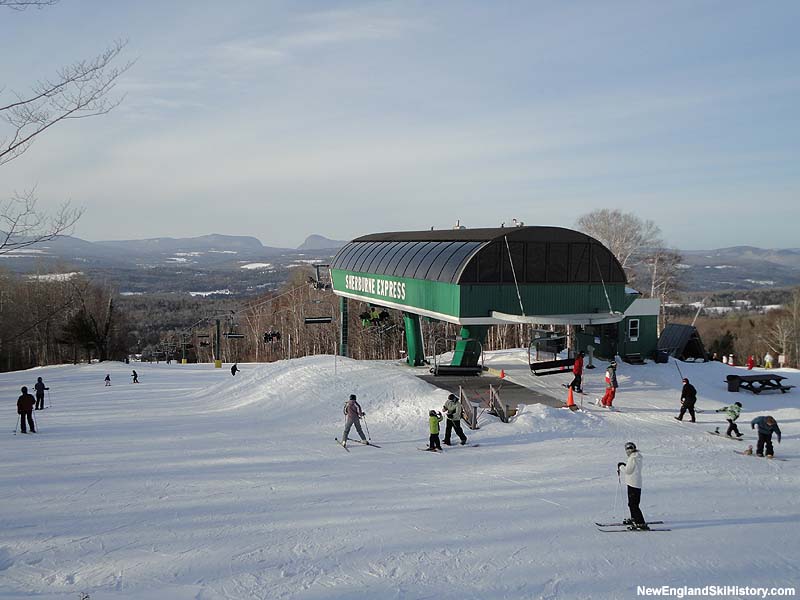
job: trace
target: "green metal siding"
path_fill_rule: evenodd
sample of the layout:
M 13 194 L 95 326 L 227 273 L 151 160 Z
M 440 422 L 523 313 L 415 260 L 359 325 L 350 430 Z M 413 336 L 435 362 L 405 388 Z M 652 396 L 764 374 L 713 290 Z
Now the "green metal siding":
M 628 354 L 639 354 L 645 358 L 650 358 L 654 356 L 657 348 L 658 340 L 657 324 L 658 316 L 633 316 L 624 318 L 619 324 L 619 347 L 618 352 L 621 356 Z M 639 331 L 638 340 L 634 342 L 628 339 L 628 322 L 633 319 L 639 319 Z
M 526 315 L 549 315 L 595 313 L 609 313 L 608 302 L 602 286 L 586 284 L 540 284 L 536 285 L 520 285 L 520 293 Z M 487 317 L 492 310 L 515 315 L 520 315 L 520 306 L 515 285 L 476 285 L 462 284 L 461 303 L 461 317 Z M 612 284 L 606 287 L 613 311 L 624 312 L 632 302 L 632 298 L 625 295 L 625 285 Z

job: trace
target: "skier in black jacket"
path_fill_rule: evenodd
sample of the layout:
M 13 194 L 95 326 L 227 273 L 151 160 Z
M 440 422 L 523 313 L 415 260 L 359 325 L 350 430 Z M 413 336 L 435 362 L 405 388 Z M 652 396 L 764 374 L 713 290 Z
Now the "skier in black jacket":
M 688 378 L 683 378 L 683 386 L 681 394 L 681 407 L 679 415 L 674 419 L 682 421 L 684 415 L 688 410 L 692 423 L 696 423 L 694 406 L 696 402 L 697 391 L 694 386 L 690 384 Z
M 36 396 L 35 409 L 38 410 L 44 409 L 45 390 L 49 390 L 49 387 L 46 387 L 43 381 L 42 377 L 38 377 L 37 382 L 34 386 Z

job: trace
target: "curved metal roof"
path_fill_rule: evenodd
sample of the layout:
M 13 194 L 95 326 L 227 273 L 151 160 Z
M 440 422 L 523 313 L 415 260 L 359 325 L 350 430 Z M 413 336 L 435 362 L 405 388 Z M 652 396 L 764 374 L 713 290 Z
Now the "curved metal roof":
M 529 226 L 524 227 L 440 230 L 378 233 L 357 238 L 340 249 L 331 264 L 331 269 L 450 283 L 512 283 L 516 280 L 525 283 L 555 283 L 626 282 L 624 272 L 615 257 L 598 241 L 585 234 L 565 228 Z

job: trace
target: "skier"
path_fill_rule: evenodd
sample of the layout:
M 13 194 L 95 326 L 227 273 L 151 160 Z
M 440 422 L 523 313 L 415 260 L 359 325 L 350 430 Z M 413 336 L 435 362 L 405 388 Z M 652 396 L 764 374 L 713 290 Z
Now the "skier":
M 616 371 L 617 363 L 613 359 L 609 364 L 605 374 L 606 390 L 601 402 L 602 406 L 611 408 L 618 386 Z
M 137 384 L 139 383 L 138 376 L 136 370 L 132 370 L 132 379 L 133 377 L 132 383 Z
M 755 364 L 755 360 L 753 356 L 749 355 L 746 363 L 747 369 L 747 370 L 751 370 L 754 368 Z
M 773 367 L 774 357 L 772 356 L 770 352 L 767 352 L 764 358 L 764 368 L 767 369 L 772 369 Z
M 110 374 L 107 374 L 104 380 L 105 382 L 105 386 L 111 386 L 111 383 Z
M 582 378 L 584 359 L 585 353 L 582 351 L 576 355 L 572 370 L 575 378 L 573 380 L 569 385 L 575 392 L 582 393 Z
M 433 409 L 429 411 L 429 427 L 430 431 L 429 446 L 427 449 L 430 451 L 442 450 L 439 435 L 440 430 L 439 425 L 443 418 L 442 414 Z
M 230 371 L 232 376 L 235 376 L 238 371 L 241 371 L 238 368 L 237 364 L 236 363 L 231 367 Z
M 778 443 L 781 441 L 781 432 L 775 419 L 771 416 L 762 416 L 754 418 L 751 422 L 751 429 L 758 427 L 758 439 L 756 451 L 756 455 L 760 457 L 764 456 L 764 447 L 766 444 L 766 458 L 773 458 L 774 455 L 772 441 L 772 434 L 776 432 Z
M 452 394 L 450 394 L 443 408 L 447 415 L 446 429 L 443 444 L 450 446 L 451 431 L 454 430 L 460 439 L 463 446 L 467 443 L 467 438 L 463 432 L 460 422 L 462 409 L 459 398 Z
M 619 462 L 617 466 L 617 473 L 620 474 L 620 468 L 625 467 L 625 478 L 627 486 L 628 502 L 631 518 L 622 522 L 629 524 L 629 529 L 634 530 L 649 530 L 639 506 L 641 498 L 642 478 L 642 457 L 633 442 L 629 442 L 625 444 L 625 449 L 627 456 L 627 462 Z
M 689 382 L 688 378 L 683 378 L 683 386 L 681 394 L 681 408 L 678 416 L 673 418 L 682 422 L 684 414 L 688 411 L 691 418 L 692 423 L 696 422 L 694 406 L 696 402 L 696 398 L 697 392 L 695 387 L 691 384 Z
M 32 413 L 36 402 L 33 396 L 28 393 L 28 388 L 24 386 L 21 389 L 22 395 L 18 398 L 17 405 L 17 411 L 20 418 L 20 427 L 21 433 L 26 434 L 26 420 L 30 427 L 31 433 L 36 433 L 35 426 Z
M 43 381 L 42 377 L 38 377 L 37 382 L 34 386 L 36 393 L 36 404 L 35 409 L 38 410 L 44 409 L 44 398 L 45 396 L 44 391 L 49 389 L 49 387 L 46 387 Z
M 726 433 L 727 437 L 731 437 L 731 432 L 735 433 L 738 438 L 742 437 L 744 435 L 739 431 L 735 422 L 740 415 L 742 407 L 741 403 L 737 401 L 733 404 L 714 411 L 718 413 L 725 411 L 729 425 Z
M 343 412 L 346 417 L 345 426 L 342 438 L 341 445 L 346 445 L 351 427 L 355 426 L 355 428 L 361 438 L 362 444 L 369 444 L 363 432 L 360 422 L 360 418 L 365 416 L 355 394 L 351 394 L 348 401 L 344 404 Z

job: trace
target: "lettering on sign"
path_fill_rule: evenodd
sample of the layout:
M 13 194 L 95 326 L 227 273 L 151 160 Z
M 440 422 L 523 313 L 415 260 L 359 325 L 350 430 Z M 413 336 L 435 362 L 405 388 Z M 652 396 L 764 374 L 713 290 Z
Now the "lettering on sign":
M 371 277 L 348 275 L 345 278 L 345 289 L 357 292 L 362 292 L 394 299 L 405 300 L 406 296 L 406 283 Z

